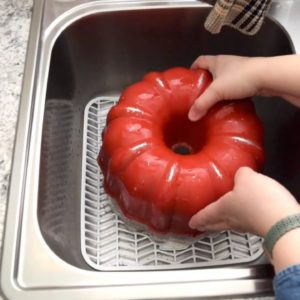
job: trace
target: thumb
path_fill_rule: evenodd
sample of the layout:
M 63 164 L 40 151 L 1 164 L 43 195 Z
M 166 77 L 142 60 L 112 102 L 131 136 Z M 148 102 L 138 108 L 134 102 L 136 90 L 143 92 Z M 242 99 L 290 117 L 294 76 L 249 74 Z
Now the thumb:
M 230 196 L 231 192 L 229 192 L 215 202 L 207 206 L 194 215 L 190 220 L 189 225 L 192 229 L 197 229 L 200 231 L 207 231 L 224 230 L 229 229 L 227 222 L 226 224 L 226 219 L 223 218 L 224 214 L 223 204 L 226 199 Z
M 249 167 L 245 166 L 243 166 L 239 168 L 235 174 L 234 179 L 234 186 L 248 186 L 249 184 L 249 182 L 255 182 L 257 175 L 259 174 Z
M 200 69 L 198 68 L 206 69 L 210 71 L 212 71 L 211 70 L 215 64 L 216 60 L 216 56 L 208 55 L 201 55 L 194 61 L 191 67 L 191 69 Z
M 192 121 L 197 121 L 206 114 L 209 109 L 210 108 L 215 104 L 220 101 L 223 100 L 221 96 L 221 95 L 216 88 L 216 84 L 214 82 L 210 84 L 210 85 L 203 93 L 201 96 L 196 99 L 194 103 L 190 109 L 188 114 L 188 118 Z

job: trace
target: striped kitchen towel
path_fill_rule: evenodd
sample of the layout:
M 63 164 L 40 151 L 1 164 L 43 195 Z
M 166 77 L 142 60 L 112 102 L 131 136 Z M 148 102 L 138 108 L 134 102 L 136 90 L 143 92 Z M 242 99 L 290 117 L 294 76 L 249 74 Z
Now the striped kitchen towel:
M 270 6 L 271 0 L 217 0 L 212 10 L 208 16 L 206 20 L 204 25 L 206 29 L 210 32 L 215 34 L 220 32 L 222 27 L 226 25 L 233 27 L 245 34 L 252 35 L 256 34 L 260 28 L 263 22 L 265 16 Z

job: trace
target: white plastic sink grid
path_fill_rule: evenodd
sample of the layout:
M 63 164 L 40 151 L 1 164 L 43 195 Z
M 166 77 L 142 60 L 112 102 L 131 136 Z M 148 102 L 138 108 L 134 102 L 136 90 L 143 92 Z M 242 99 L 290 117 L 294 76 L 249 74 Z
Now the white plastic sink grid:
M 115 208 L 114 203 L 105 192 L 102 185 L 103 177 L 96 160 L 101 146 L 101 133 L 104 128 L 108 111 L 117 101 L 119 97 L 99 97 L 90 101 L 86 107 L 84 119 L 82 179 L 81 214 L 81 248 L 82 254 L 87 264 L 97 270 L 139 270 L 202 267 L 239 264 L 256 260 L 263 252 L 262 239 L 253 235 L 227 231 L 201 237 L 197 240 L 188 243 L 184 241 L 179 243 L 171 240 L 160 241 L 146 230 L 142 231 L 133 227 L 131 222 L 124 221 Z

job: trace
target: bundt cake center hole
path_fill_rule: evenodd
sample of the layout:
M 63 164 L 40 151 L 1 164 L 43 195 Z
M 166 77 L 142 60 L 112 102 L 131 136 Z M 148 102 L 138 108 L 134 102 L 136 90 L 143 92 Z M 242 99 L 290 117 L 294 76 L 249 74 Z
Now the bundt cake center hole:
M 162 129 L 163 137 L 166 146 L 173 152 L 180 155 L 192 155 L 198 153 L 202 149 L 206 142 L 206 132 L 202 121 L 195 122 L 191 122 L 188 118 L 187 112 L 184 112 L 184 114 L 179 114 L 179 113 L 172 115 L 168 121 L 164 125 Z
M 193 152 L 192 147 L 185 143 L 178 143 L 172 146 L 172 148 L 173 152 L 179 154 L 184 155 L 188 155 L 192 153 Z

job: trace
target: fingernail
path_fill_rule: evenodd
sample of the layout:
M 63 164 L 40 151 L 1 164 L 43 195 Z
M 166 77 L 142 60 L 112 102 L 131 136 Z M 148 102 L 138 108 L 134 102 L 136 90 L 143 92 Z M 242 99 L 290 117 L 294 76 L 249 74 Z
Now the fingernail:
M 189 222 L 189 224 L 188 224 L 191 229 L 196 229 L 196 222 L 192 221 L 194 220 L 192 218 Z
M 200 118 L 200 114 L 194 111 L 195 110 L 190 110 L 188 116 L 189 120 L 192 121 L 198 121 Z
M 205 232 L 206 230 L 204 226 L 196 226 L 194 225 L 189 227 L 192 229 L 197 230 L 201 232 Z
M 197 229 L 199 231 L 205 231 L 205 229 L 206 231 L 205 226 L 198 225 L 198 226 L 194 228 Z
M 200 225 L 195 221 L 191 220 L 189 223 L 189 227 L 192 229 L 196 229 L 200 231 L 204 231 L 204 226 Z

